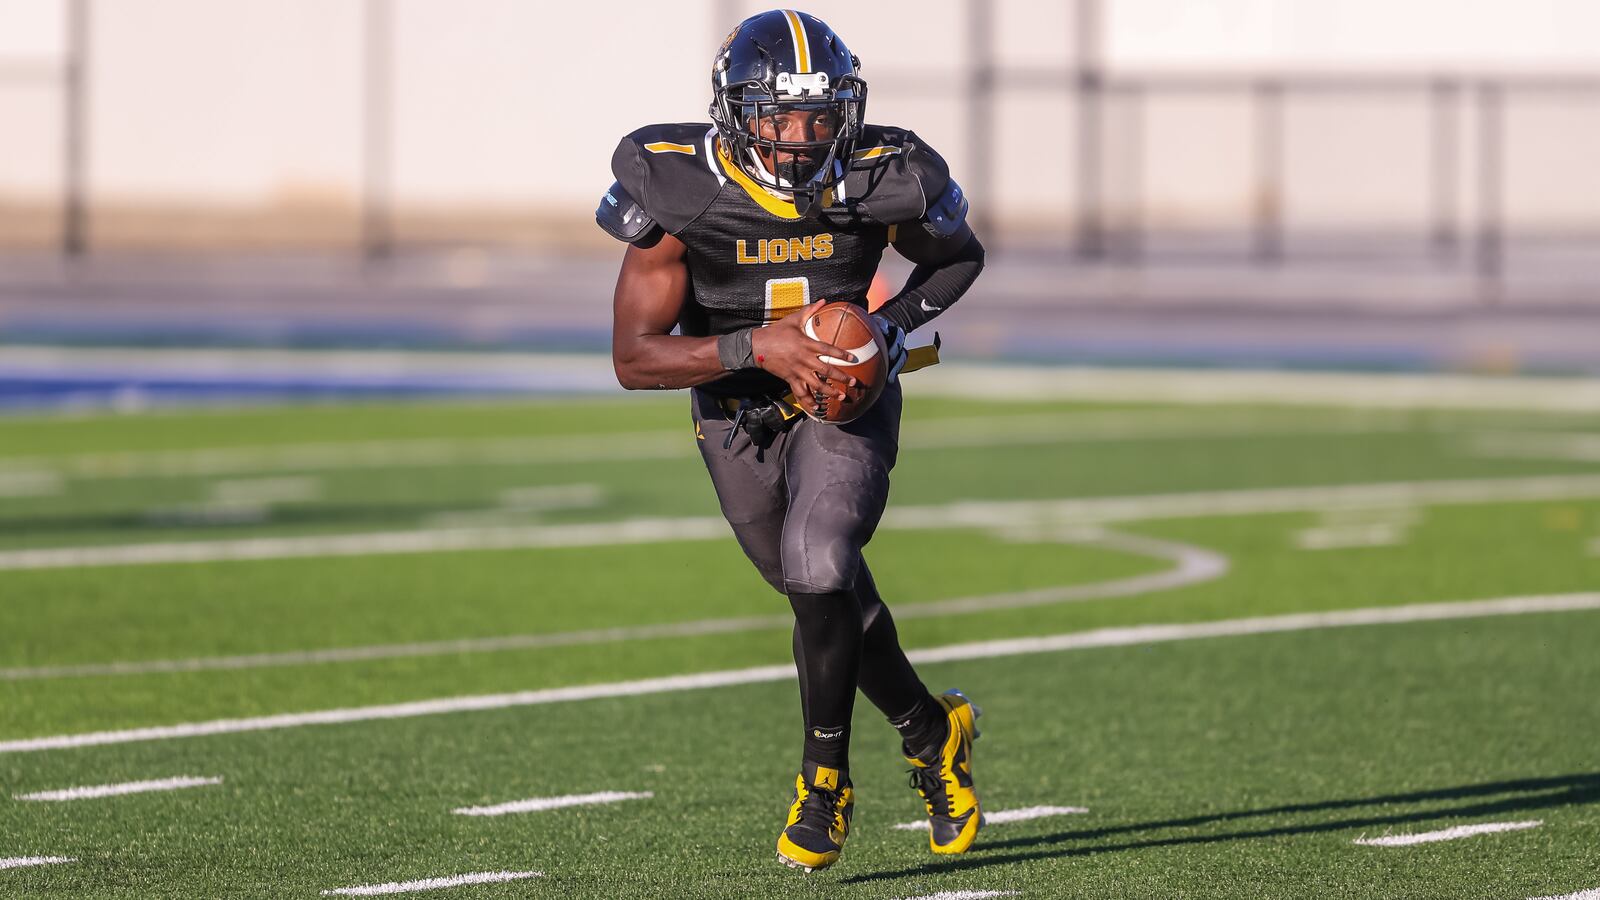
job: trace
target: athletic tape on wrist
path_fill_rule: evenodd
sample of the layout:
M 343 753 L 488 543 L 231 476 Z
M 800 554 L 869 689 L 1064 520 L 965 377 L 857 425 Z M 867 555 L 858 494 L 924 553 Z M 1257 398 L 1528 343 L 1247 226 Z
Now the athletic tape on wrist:
M 720 336 L 717 342 L 718 360 L 726 372 L 754 367 L 752 328 L 746 328 Z

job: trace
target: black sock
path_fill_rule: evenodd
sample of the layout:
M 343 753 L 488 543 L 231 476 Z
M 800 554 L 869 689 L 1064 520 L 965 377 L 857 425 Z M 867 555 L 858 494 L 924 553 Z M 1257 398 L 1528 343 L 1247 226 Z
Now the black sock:
M 788 595 L 796 617 L 796 663 L 800 673 L 803 715 L 805 720 L 804 759 L 842 771 L 848 768 L 849 731 L 861 660 L 862 638 L 861 611 L 853 591 L 815 594 L 795 593 Z
M 935 756 L 948 735 L 948 721 L 943 708 L 930 696 L 901 715 L 889 716 L 889 722 L 901 735 L 903 754 L 908 757 L 916 757 L 928 762 Z

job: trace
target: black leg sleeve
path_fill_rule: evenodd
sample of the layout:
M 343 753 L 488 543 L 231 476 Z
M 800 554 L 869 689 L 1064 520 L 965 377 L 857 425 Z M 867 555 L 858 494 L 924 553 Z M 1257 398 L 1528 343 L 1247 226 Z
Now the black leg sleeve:
M 800 625 L 797 620 L 793 630 L 792 643 L 793 655 L 797 669 L 803 720 L 806 724 L 810 722 L 809 698 L 809 690 L 804 650 Z
M 862 624 L 861 611 L 853 590 L 817 594 L 791 593 L 789 598 L 796 617 L 797 659 L 803 695 L 802 707 L 805 718 L 805 760 L 843 770 L 848 768 L 849 730 L 858 678 L 862 644 Z
M 899 645 L 897 630 L 889 610 L 883 603 L 864 561 L 857 577 L 855 591 L 864 624 L 859 686 L 870 702 L 893 722 L 910 714 L 928 696 L 928 692 Z
M 940 708 L 918 676 L 899 644 L 897 630 L 888 607 L 883 603 L 864 561 L 857 577 L 855 593 L 862 610 L 864 626 L 859 682 L 861 691 L 900 733 L 907 755 L 913 755 L 928 743 L 942 735 L 944 721 Z

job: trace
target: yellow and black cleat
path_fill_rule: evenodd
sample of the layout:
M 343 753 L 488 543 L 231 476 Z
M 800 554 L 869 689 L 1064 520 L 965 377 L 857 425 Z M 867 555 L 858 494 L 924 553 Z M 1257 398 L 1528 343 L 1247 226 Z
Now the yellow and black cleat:
M 983 823 L 979 800 L 972 777 L 972 743 L 979 735 L 975 722 L 982 711 L 959 691 L 952 690 L 935 697 L 946 712 L 947 733 L 934 758 L 905 757 L 912 767 L 910 783 L 923 798 L 930 821 L 930 848 L 936 854 L 958 854 L 970 849 Z
M 849 830 L 853 809 L 853 789 L 846 775 L 838 769 L 817 765 L 807 760 L 796 780 L 796 796 L 791 806 L 786 824 L 777 841 L 778 860 L 791 867 L 804 869 L 807 873 L 830 866 L 838 859 Z

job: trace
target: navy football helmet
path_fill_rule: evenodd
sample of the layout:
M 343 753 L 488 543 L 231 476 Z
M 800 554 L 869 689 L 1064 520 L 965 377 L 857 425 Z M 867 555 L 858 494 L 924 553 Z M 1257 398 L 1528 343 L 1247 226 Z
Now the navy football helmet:
M 716 55 L 712 75 L 714 97 L 709 111 L 723 144 L 735 162 L 766 187 L 794 194 L 797 208 L 804 212 L 822 193 L 842 180 L 851 163 L 851 154 L 863 130 L 867 84 L 859 76 L 859 62 L 834 31 L 818 18 L 792 10 L 773 10 L 746 19 L 729 35 Z

